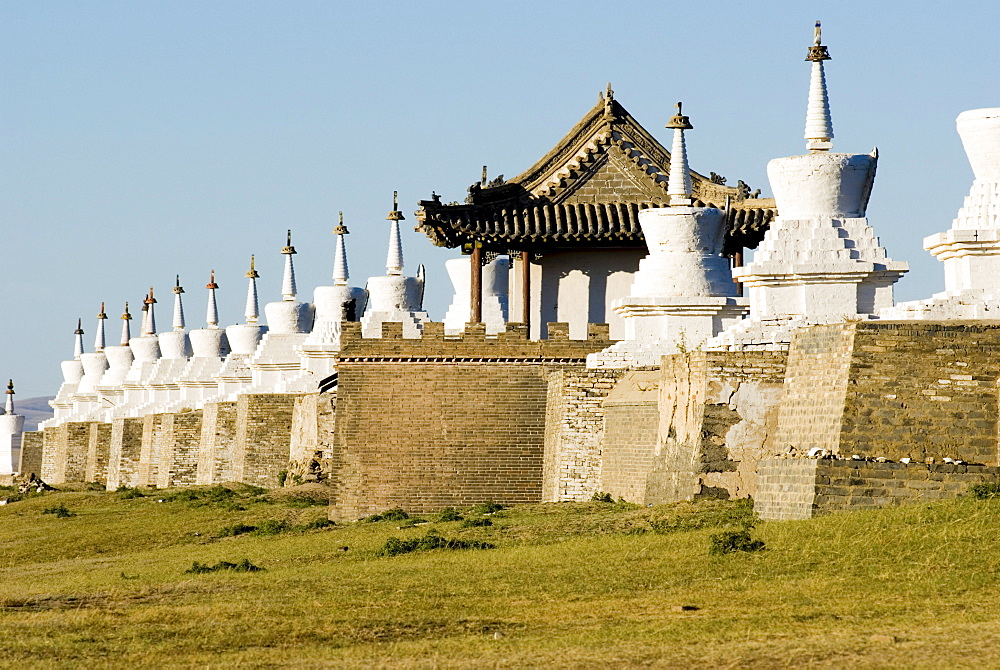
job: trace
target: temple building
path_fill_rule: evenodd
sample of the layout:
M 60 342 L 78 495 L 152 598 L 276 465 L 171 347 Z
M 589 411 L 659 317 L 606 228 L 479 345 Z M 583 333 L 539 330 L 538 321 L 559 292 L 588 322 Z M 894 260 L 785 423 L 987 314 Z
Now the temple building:
M 419 203 L 416 230 L 424 232 L 435 245 L 460 249 L 471 257 L 470 304 L 471 322 L 483 321 L 483 293 L 482 266 L 499 255 L 511 255 L 510 320 L 528 324 L 532 338 L 545 337 L 547 322 L 568 322 L 572 339 L 585 339 L 588 323 L 609 323 L 612 340 L 625 338 L 624 320 L 613 311 L 613 303 L 627 297 L 640 261 L 648 252 L 639 219 L 640 211 L 669 205 L 671 154 L 615 99 L 610 86 L 598 101 L 556 146 L 522 174 L 505 181 L 502 176 L 489 181 L 485 170 L 481 180 L 469 187 L 466 202 L 445 204 L 437 194 Z M 774 200 L 758 198 L 741 179 L 735 187 L 713 172 L 708 176 L 689 170 L 692 204 L 696 207 L 713 207 L 726 212 L 724 253 L 741 266 L 743 248 L 756 248 L 775 213 Z

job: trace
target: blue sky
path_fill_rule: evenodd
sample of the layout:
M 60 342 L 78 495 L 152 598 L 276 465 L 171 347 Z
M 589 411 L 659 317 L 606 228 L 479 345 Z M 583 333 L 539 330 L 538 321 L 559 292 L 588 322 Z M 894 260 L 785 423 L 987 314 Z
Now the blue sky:
M 89 351 L 100 301 L 113 318 L 154 284 L 161 297 L 158 322 L 169 324 L 169 287 L 178 272 L 185 286 L 189 327 L 202 326 L 207 272 L 216 269 L 223 322 L 241 321 L 247 257 L 257 253 L 262 301 L 279 299 L 283 231 L 293 229 L 300 291 L 308 300 L 313 286 L 330 283 L 336 213 L 345 212 L 352 280 L 383 273 L 392 190 L 400 192 L 407 270 L 428 266 L 428 310 L 439 321 L 452 295 L 442 263 L 457 252 L 439 249 L 411 230 L 417 201 L 435 190 L 447 200 L 460 200 L 486 163 L 492 176 L 517 174 L 541 156 L 589 109 L 609 80 L 623 105 L 662 142 L 669 139 L 663 125 L 680 99 L 695 126 L 687 141 L 692 168 L 743 180 L 769 194 L 764 168 L 770 158 L 801 153 L 808 65 L 803 59 L 817 18 L 834 60 L 827 67 L 838 151 L 866 152 L 878 145 L 881 161 L 868 217 L 893 258 L 911 262 L 911 273 L 897 287 L 897 300 L 924 297 L 944 287 L 940 267 L 922 250 L 922 237 L 947 229 L 973 179 L 953 123 L 962 110 L 1000 105 L 998 3 L 732 2 L 641 3 L 569 2 L 155 2 L 0 0 L 0 215 L 4 276 L 0 297 L 0 377 L 15 377 L 21 397 L 54 393 L 61 379 L 58 362 L 70 356 L 75 319 L 82 316 Z M 108 320 L 112 339 L 121 322 Z

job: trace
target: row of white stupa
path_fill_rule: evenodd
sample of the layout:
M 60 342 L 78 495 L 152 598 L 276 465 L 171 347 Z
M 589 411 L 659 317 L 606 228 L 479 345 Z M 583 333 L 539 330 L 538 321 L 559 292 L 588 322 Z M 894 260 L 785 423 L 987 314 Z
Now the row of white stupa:
M 674 130 L 669 182 L 670 207 L 641 211 L 640 221 L 650 254 L 640 262 L 629 296 L 614 303 L 614 310 L 625 320 L 626 339 L 588 358 L 590 367 L 657 365 L 661 355 L 698 348 L 725 350 L 786 348 L 796 328 L 852 318 L 935 319 L 999 318 L 1000 290 L 993 279 L 1000 268 L 1000 109 L 973 110 L 958 116 L 958 128 L 977 179 L 950 231 L 927 238 L 924 245 L 946 265 L 946 291 L 926 300 L 893 305 L 892 286 L 907 270 L 907 264 L 889 259 L 865 217 L 878 155 L 831 153 L 833 133 L 823 62 L 830 58 L 817 27 L 815 40 L 806 57 L 812 64 L 805 136 L 809 153 L 770 161 L 768 174 L 779 212 L 749 265 L 732 271 L 722 253 L 725 215 L 716 208 L 693 207 L 684 132 L 692 126 L 679 110 L 668 126 Z M 144 306 L 141 336 L 129 337 L 129 319 L 125 318 L 121 345 L 105 347 L 102 309 L 94 353 L 83 353 L 82 334 L 78 330 L 75 358 L 62 364 L 65 380 L 53 405 L 57 413 L 43 428 L 66 421 L 98 420 L 199 407 L 211 400 L 230 400 L 245 392 L 309 392 L 332 380 L 345 304 L 361 317 L 364 337 L 379 337 L 384 322 L 402 322 L 405 337 L 418 337 L 427 315 L 422 308 L 423 268 L 416 277 L 404 277 L 398 223 L 403 215 L 393 208 L 386 276 L 369 278 L 366 290 L 349 287 L 343 226 L 338 226 L 333 286 L 316 288 L 313 304 L 297 302 L 290 239 L 284 250 L 283 300 L 265 305 L 268 326 L 258 324 L 256 273 L 251 266 L 245 324 L 219 328 L 213 282 L 209 284 L 207 328 L 185 332 L 180 286 L 176 286 L 173 331 L 156 334 L 152 293 Z M 507 260 L 501 258 L 484 269 L 483 315 L 489 333 L 501 331 L 506 317 Z M 446 262 L 457 294 L 445 320 L 446 332 L 460 332 L 469 318 L 467 257 Z M 747 297 L 738 297 L 734 276 L 746 288 Z
M 117 418 L 201 408 L 206 402 L 235 400 L 241 393 L 304 393 L 333 385 L 342 319 L 360 320 L 364 337 L 381 337 L 383 322 L 402 322 L 405 336 L 418 337 L 428 316 L 422 307 L 424 283 L 423 265 L 414 277 L 403 276 L 404 265 L 399 226 L 403 216 L 395 207 L 388 218 L 391 222 L 386 276 L 370 277 L 364 289 L 347 285 L 349 277 L 344 235 L 348 232 L 342 220 L 333 232 L 337 235 L 332 286 L 316 287 L 312 303 L 298 302 L 290 232 L 282 253 L 285 257 L 281 300 L 264 305 L 267 326 L 259 322 L 257 274 L 251 257 L 244 323 L 220 328 L 214 271 L 208 286 L 206 327 L 187 331 L 179 277 L 173 290 L 174 298 L 172 330 L 157 334 L 153 288 L 144 302 L 139 336 L 131 336 L 131 315 L 126 304 L 119 345 L 106 345 L 104 304 L 98 317 L 94 352 L 84 352 L 83 331 L 78 322 L 73 358 L 62 363 L 64 380 L 52 405 L 55 417 L 41 424 L 42 430 L 70 421 L 110 421 Z M 486 266 L 485 302 L 491 332 L 503 331 L 507 309 L 505 289 L 506 259 Z M 447 266 L 460 294 L 445 320 L 448 332 L 460 333 L 469 317 L 468 297 L 469 267 L 468 258 L 450 260 Z M 4 462 L 0 453 L 0 473 Z

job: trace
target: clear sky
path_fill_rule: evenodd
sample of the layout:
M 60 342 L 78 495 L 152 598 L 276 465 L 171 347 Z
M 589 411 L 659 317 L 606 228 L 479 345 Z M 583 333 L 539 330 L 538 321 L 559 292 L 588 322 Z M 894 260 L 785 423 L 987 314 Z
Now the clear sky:
M 923 298 L 944 287 L 940 268 L 922 249 L 922 237 L 947 229 L 973 179 L 953 123 L 962 110 L 1000 105 L 999 2 L 702 2 L 455 2 L 211 1 L 0 0 L 0 220 L 3 278 L 0 293 L 0 377 L 15 377 L 20 397 L 54 394 L 61 379 L 58 362 L 71 356 L 76 317 L 83 317 L 87 350 L 91 350 L 98 305 L 107 300 L 109 339 L 117 340 L 123 302 L 137 304 L 150 285 L 157 287 L 160 328 L 169 327 L 173 276 L 181 274 L 190 328 L 202 326 L 209 269 L 216 269 L 223 324 L 241 321 L 248 257 L 257 253 L 262 302 L 279 299 L 284 230 L 292 228 L 301 298 L 330 281 L 337 211 L 345 213 L 352 280 L 383 274 L 392 190 L 400 192 L 408 273 L 424 262 L 428 271 L 427 309 L 440 321 L 452 296 L 442 262 L 458 252 L 436 248 L 412 229 L 417 201 L 436 191 L 447 201 L 461 200 L 486 163 L 491 176 L 517 174 L 541 156 L 592 106 L 609 80 L 619 101 L 649 130 L 669 147 L 665 123 L 679 99 L 695 125 L 687 140 L 692 168 L 742 180 L 770 195 L 764 169 L 769 158 L 804 153 L 803 127 L 813 21 L 820 18 L 833 60 L 827 64 L 837 151 L 866 152 L 878 145 L 881 161 L 868 217 L 893 259 L 910 261 L 911 272 L 897 287 L 897 299 Z

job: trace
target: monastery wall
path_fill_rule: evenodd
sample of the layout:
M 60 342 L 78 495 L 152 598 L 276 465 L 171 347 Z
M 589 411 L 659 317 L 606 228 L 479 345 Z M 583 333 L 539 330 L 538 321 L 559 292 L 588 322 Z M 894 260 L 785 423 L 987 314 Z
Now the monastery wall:
M 695 352 L 663 357 L 659 394 L 659 442 L 646 483 L 645 504 L 709 497 L 745 497 L 754 495 L 756 466 L 759 460 L 770 455 L 770 436 L 774 431 L 781 399 L 787 356 L 784 352 L 746 351 L 742 352 Z
M 603 401 L 625 370 L 561 369 L 549 374 L 547 391 L 542 490 L 542 500 L 548 502 L 588 500 L 599 490 L 602 458 L 601 441 L 604 431 L 604 410 Z
M 659 412 L 658 401 L 661 372 L 658 370 L 628 372 L 619 382 L 604 401 L 605 424 L 600 453 L 600 490 L 614 497 L 642 503 L 646 500 L 646 478 L 652 467 L 658 444 Z
M 1000 376 L 1000 325 L 995 322 L 880 322 L 874 321 L 814 327 L 796 334 L 789 357 L 786 392 L 774 441 L 775 448 L 794 447 L 799 453 L 818 446 L 834 454 L 880 457 L 896 460 L 907 457 L 919 461 L 949 457 L 974 463 L 997 464 L 997 381 Z
M 41 476 L 42 468 L 43 444 L 43 434 L 40 432 L 28 432 L 23 434 L 22 439 L 20 462 L 20 466 L 19 471 L 24 475 L 29 475 L 33 473 L 37 476 Z
M 182 413 L 162 415 L 162 427 L 160 449 L 160 466 L 157 473 L 156 486 L 162 488 L 196 484 L 196 479 L 200 442 L 202 431 L 202 411 L 196 410 Z
M 236 428 L 236 402 L 220 402 L 206 403 L 202 411 L 202 420 L 197 465 L 196 484 L 207 485 L 215 483 L 233 481 L 232 457 Z
M 100 422 L 89 423 L 88 447 L 84 479 L 88 482 L 95 482 L 106 483 L 107 477 L 108 460 L 111 440 L 111 424 Z
M 293 412 L 297 396 L 290 394 L 269 393 L 265 394 L 243 394 L 238 396 L 236 403 L 236 424 L 233 444 L 232 473 L 234 481 L 270 488 L 277 486 L 278 473 L 286 468 L 289 461 Z
M 760 462 L 754 508 L 760 518 L 768 520 L 805 519 L 816 515 L 838 511 L 869 509 L 918 502 L 956 498 L 967 493 L 970 486 L 982 483 L 997 483 L 1000 479 L 1000 467 L 995 466 L 880 462 L 822 459 L 769 459 Z
M 144 419 L 140 418 L 119 418 L 112 421 L 106 485 L 109 490 L 114 490 L 122 486 L 138 486 L 137 474 L 142 442 Z M 49 434 L 49 429 L 45 429 L 45 434 Z
M 587 354 L 607 346 L 606 328 L 592 328 L 590 340 L 569 340 L 567 324 L 548 323 L 549 340 L 528 340 L 524 326 L 513 324 L 495 338 L 486 338 L 482 325 L 469 327 L 463 337 L 445 337 L 441 323 L 426 323 L 422 339 L 404 339 L 399 324 L 384 324 L 382 339 L 360 339 L 358 326 L 345 323 L 338 369 L 338 394 L 331 478 L 335 492 L 331 512 L 333 518 L 352 519 L 399 506 L 411 512 L 431 512 L 445 507 L 493 500 L 505 504 L 541 501 L 548 374 L 559 369 L 582 369 Z

